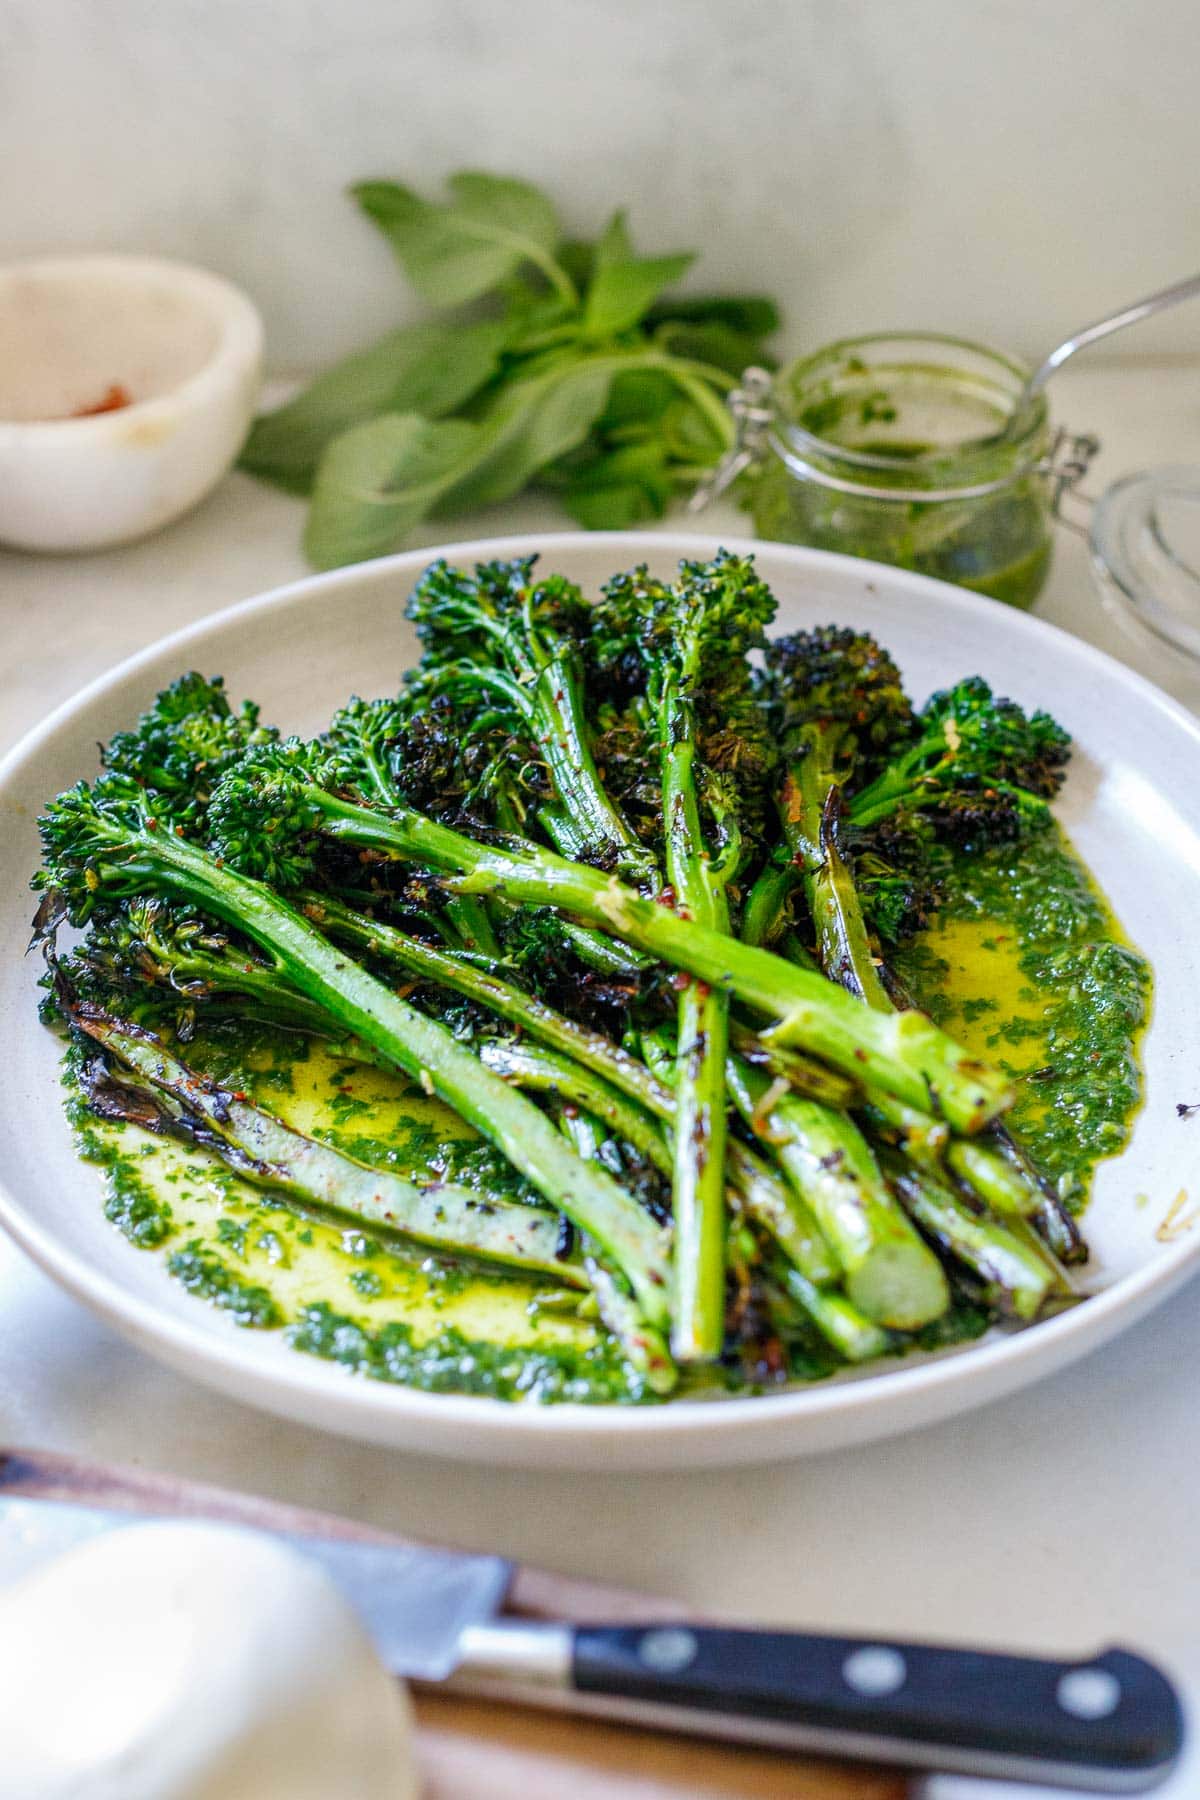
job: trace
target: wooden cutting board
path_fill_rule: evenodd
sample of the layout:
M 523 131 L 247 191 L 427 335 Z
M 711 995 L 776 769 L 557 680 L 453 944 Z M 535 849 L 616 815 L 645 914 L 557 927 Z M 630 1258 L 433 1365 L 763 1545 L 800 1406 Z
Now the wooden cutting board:
M 831 1764 L 511 1706 L 506 1707 L 426 1690 L 414 1694 L 424 1800 L 905 1800 L 911 1789 L 907 1777 L 885 1771 Z M 382 1543 L 403 1541 L 356 1522 L 142 1471 L 113 1469 L 50 1453 L 0 1452 L 0 1494 L 66 1500 L 85 1505 L 143 1512 L 215 1518 L 266 1530 L 300 1532 Z M 505 1611 L 526 1616 L 614 1622 L 652 1616 L 687 1618 L 687 1610 L 636 1594 L 521 1565 L 514 1581 Z

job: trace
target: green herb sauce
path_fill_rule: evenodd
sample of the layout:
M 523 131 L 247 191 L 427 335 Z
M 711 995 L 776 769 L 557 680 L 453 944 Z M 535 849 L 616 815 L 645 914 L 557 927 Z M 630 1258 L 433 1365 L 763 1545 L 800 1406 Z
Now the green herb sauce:
M 889 370 L 889 386 L 861 391 L 867 366 L 851 357 L 840 368 L 838 382 L 852 380 L 848 392 L 837 386 L 819 387 L 791 412 L 797 425 L 823 446 L 816 463 L 851 487 L 831 490 L 812 476 L 797 475 L 775 454 L 741 480 L 739 491 L 760 536 L 882 561 L 972 589 L 1022 609 L 1030 607 L 1046 581 L 1052 553 L 1048 487 L 1023 449 L 998 437 L 1009 417 L 973 386 L 966 397 L 954 380 L 938 381 L 936 369 L 913 367 Z M 956 419 L 962 435 L 935 441 L 919 436 L 921 410 L 911 426 L 907 380 L 919 377 L 925 389 L 940 390 L 946 415 Z M 996 480 L 1006 484 L 989 494 L 935 501 L 920 498 L 922 490 L 970 488 Z M 838 457 L 840 452 L 886 458 L 892 466 L 867 467 Z M 898 490 L 895 497 L 879 498 L 851 491 L 857 486 Z
M 965 1044 L 1012 1073 L 1018 1097 L 1009 1119 L 1012 1129 L 1073 1210 L 1083 1210 L 1096 1164 L 1124 1147 L 1143 1094 L 1139 1046 L 1149 1012 L 1152 983 L 1148 964 L 1129 942 L 1103 896 L 1057 825 L 1023 843 L 959 858 L 948 902 L 931 928 L 896 957 L 897 967 L 927 1011 Z

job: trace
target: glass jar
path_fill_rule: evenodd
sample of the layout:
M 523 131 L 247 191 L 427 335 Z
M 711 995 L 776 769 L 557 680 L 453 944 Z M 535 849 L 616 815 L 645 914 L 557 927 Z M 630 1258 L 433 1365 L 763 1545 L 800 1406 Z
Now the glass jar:
M 1061 489 L 1082 474 L 1095 441 L 1069 440 L 1077 455 L 1065 474 L 1056 459 L 1044 396 L 1038 396 L 1020 421 L 1012 417 L 1029 370 L 983 346 L 935 334 L 871 335 L 841 341 L 771 376 L 752 370 L 743 378 L 742 465 L 746 500 L 760 535 L 891 563 L 969 588 L 1022 608 L 1030 606 L 1046 580 L 1052 554 L 1052 518 Z

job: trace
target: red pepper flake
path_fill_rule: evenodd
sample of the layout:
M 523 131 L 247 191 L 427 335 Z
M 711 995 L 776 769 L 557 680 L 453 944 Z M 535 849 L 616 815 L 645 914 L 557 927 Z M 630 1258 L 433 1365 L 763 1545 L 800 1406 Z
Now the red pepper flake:
M 121 383 L 111 383 L 100 400 L 92 404 L 78 408 L 68 416 L 75 418 L 82 418 L 100 415 L 123 409 L 133 404 L 133 397 Z

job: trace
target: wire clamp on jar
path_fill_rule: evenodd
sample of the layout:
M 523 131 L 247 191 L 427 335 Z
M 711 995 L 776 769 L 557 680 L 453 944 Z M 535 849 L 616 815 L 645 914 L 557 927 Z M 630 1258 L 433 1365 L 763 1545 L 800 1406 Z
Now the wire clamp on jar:
M 773 378 L 770 372 L 762 367 L 752 366 L 743 371 L 740 384 L 727 395 L 726 403 L 734 421 L 735 433 L 733 442 L 709 474 L 695 489 L 689 501 L 687 511 L 693 515 L 700 512 L 721 495 L 749 468 L 763 460 L 767 452 L 769 431 L 774 419 L 774 407 L 772 398 Z
M 1048 481 L 1051 492 L 1050 504 L 1052 513 L 1062 524 L 1084 536 L 1089 532 L 1087 523 L 1072 519 L 1063 509 L 1063 501 L 1068 493 L 1075 493 L 1089 513 L 1093 502 L 1086 496 L 1076 492 L 1100 449 L 1100 440 L 1093 433 L 1076 434 L 1059 426 L 1040 470 Z

